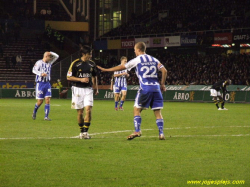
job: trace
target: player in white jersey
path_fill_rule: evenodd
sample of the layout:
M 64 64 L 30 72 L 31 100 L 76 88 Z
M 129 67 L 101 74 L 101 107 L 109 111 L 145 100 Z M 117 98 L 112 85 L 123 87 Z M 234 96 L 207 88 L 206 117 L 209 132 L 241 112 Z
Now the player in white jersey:
M 127 139 L 130 140 L 134 139 L 136 137 L 141 137 L 141 128 L 140 130 L 141 122 L 141 113 L 143 109 L 147 109 L 150 106 L 154 113 L 156 118 L 156 123 L 158 127 L 159 131 L 159 140 L 166 140 L 163 131 L 163 126 L 164 122 L 162 117 L 161 110 L 163 107 L 163 101 L 162 92 L 166 90 L 165 83 L 167 75 L 167 71 L 163 65 L 155 58 L 151 56 L 146 54 L 146 46 L 144 42 L 139 42 L 135 44 L 134 50 L 136 57 L 124 65 L 120 65 L 112 68 L 107 69 L 97 66 L 101 70 L 107 72 L 118 71 L 126 69 L 130 70 L 135 67 L 136 69 L 136 74 L 139 79 L 140 87 L 137 94 L 135 101 L 134 108 L 134 122 L 135 132 L 128 136 Z M 162 75 L 159 83 L 158 75 L 158 71 L 161 71 Z
M 49 81 L 50 81 L 51 69 L 52 65 L 59 57 L 59 55 L 53 52 L 45 52 L 43 56 L 43 59 L 37 61 L 34 66 L 32 71 L 35 75 L 36 74 L 35 80 L 36 84 L 36 96 L 37 102 L 35 105 L 35 107 L 32 115 L 32 119 L 35 120 L 37 111 L 42 104 L 44 99 L 45 99 L 45 115 L 44 120 L 50 121 L 52 120 L 48 117 L 50 110 L 50 99 L 52 95 L 51 94 L 51 85 Z
M 123 110 L 123 105 L 126 98 L 127 90 L 127 82 L 126 78 L 129 77 L 129 73 L 128 75 L 127 70 L 123 70 L 119 71 L 115 71 L 114 73 L 115 81 L 114 89 L 115 99 L 115 110 L 118 110 L 118 105 L 120 97 L 121 92 L 122 93 L 119 109 L 122 110 Z M 121 65 L 125 65 L 127 62 L 127 58 L 124 56 L 122 56 L 121 59 Z

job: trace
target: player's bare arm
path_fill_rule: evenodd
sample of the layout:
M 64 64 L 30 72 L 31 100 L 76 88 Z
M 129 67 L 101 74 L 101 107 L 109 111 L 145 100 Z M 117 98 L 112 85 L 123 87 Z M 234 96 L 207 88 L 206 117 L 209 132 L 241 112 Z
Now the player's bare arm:
M 99 66 L 97 66 L 97 68 L 104 72 L 109 72 L 120 71 L 126 69 L 125 65 L 118 65 L 120 66 L 116 66 L 111 68 L 103 68 Z
M 95 95 L 98 95 L 99 94 L 98 85 L 98 81 L 97 76 L 93 77 L 92 76 L 93 87 Z
M 88 83 L 89 82 L 89 78 L 88 77 L 80 78 L 72 76 L 71 77 L 67 77 L 67 80 L 77 82 Z
M 114 77 L 119 77 L 125 75 L 127 78 L 128 76 L 127 77 L 128 73 L 126 72 L 122 72 L 124 73 L 116 74 L 115 73 Z
M 160 84 L 160 88 L 162 92 L 166 91 L 165 83 L 167 76 L 167 71 L 165 67 L 161 65 L 162 66 L 158 66 L 159 70 L 160 72 L 161 70 L 162 75 Z

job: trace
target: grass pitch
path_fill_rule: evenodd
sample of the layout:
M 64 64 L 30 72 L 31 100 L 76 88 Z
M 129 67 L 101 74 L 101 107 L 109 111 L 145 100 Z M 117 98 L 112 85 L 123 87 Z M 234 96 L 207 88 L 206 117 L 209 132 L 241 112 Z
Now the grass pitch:
M 37 119 L 33 121 L 31 117 L 35 103 L 35 99 L 0 99 L 0 153 L 1 172 L 0 179 L 0 187 L 78 187 L 83 186 L 90 187 L 94 186 L 117 187 L 175 187 L 208 185 L 215 186 L 250 186 L 250 108 L 249 104 L 226 104 L 227 111 L 217 111 L 213 103 L 196 103 L 166 102 L 162 111 L 164 118 L 164 129 L 166 140 L 162 141 L 158 140 L 158 131 L 152 110 L 142 111 L 142 137 L 130 141 L 126 140 L 127 136 L 134 131 L 133 122 L 133 101 L 126 101 L 124 105 L 124 111 L 114 111 L 114 101 L 95 101 L 93 110 L 92 121 L 89 132 L 93 138 L 89 140 L 81 140 L 77 138 L 79 131 L 76 111 L 69 108 L 72 101 L 52 99 L 50 117 L 53 121 L 44 121 L 44 105 L 38 110 Z

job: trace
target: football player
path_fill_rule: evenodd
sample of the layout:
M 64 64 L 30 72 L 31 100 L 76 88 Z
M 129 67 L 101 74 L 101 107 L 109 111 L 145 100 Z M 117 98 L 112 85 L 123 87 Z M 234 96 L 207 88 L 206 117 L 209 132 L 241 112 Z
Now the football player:
M 88 133 L 89 127 L 91 123 L 92 110 L 93 104 L 93 95 L 94 91 L 93 88 L 95 88 L 95 94 L 98 94 L 98 90 L 97 73 L 96 64 L 91 60 L 92 54 L 92 49 L 88 46 L 83 46 L 80 51 L 80 58 L 73 61 L 70 66 L 67 75 L 67 80 L 72 81 L 72 101 L 71 108 L 77 110 L 77 114 L 78 124 L 80 128 L 80 134 L 79 139 L 89 139 L 91 138 Z M 85 117 L 83 117 L 83 112 L 85 108 Z
M 115 81 L 114 89 L 115 99 L 115 108 L 116 112 L 118 110 L 118 106 L 119 100 L 120 99 L 120 103 L 119 110 L 123 110 L 123 105 L 126 97 L 127 91 L 127 82 L 126 78 L 129 77 L 129 73 L 128 75 L 127 70 L 123 70 L 119 71 L 115 71 L 114 73 Z M 121 60 L 121 65 L 125 65 L 127 62 L 127 58 L 124 56 L 122 56 L 120 60 Z M 121 95 L 122 92 L 122 97 Z M 121 97 L 121 99 L 119 98 Z
M 216 106 L 218 110 L 228 110 L 228 109 L 224 107 L 225 101 L 225 96 L 227 92 L 228 94 L 227 88 L 226 90 L 226 86 L 231 84 L 231 80 L 229 79 L 225 80 L 223 80 L 216 82 L 218 83 L 213 84 L 210 90 L 210 96 L 214 97 L 213 98 L 214 103 Z M 220 89 L 221 91 L 222 89 L 223 97 L 221 95 Z M 221 103 L 221 109 L 218 104 Z
M 163 127 L 164 123 L 162 113 L 161 115 L 161 110 L 163 107 L 163 99 L 162 92 L 166 90 L 165 83 L 167 75 L 167 71 L 163 65 L 159 61 L 159 60 L 147 54 L 146 53 L 146 44 L 143 42 L 139 42 L 134 45 L 134 50 L 136 57 L 125 64 L 120 65 L 112 68 L 107 69 L 97 66 L 100 70 L 108 72 L 116 71 L 120 71 L 126 69 L 130 70 L 135 67 L 136 74 L 139 80 L 140 84 L 140 88 L 137 94 L 134 105 L 134 124 L 135 132 L 128 136 L 127 139 L 130 140 L 141 136 L 141 123 L 142 119 L 141 117 L 141 113 L 143 109 L 148 109 L 150 106 L 153 111 L 156 118 L 156 123 L 158 127 L 159 131 L 159 140 L 166 140 L 163 131 Z M 161 79 L 159 84 L 158 70 L 162 73 Z
M 35 75 L 36 74 L 35 80 L 36 84 L 36 96 L 37 102 L 35 105 L 35 107 L 32 115 L 32 119 L 35 120 L 37 111 L 42 104 L 44 99 L 45 99 L 45 115 L 44 120 L 48 121 L 52 121 L 51 120 L 48 116 L 49 116 L 50 108 L 50 99 L 52 95 L 51 92 L 51 86 L 50 82 L 51 76 L 50 78 L 51 73 L 51 69 L 52 65 L 59 57 L 59 55 L 53 52 L 45 52 L 43 56 L 43 59 L 37 61 L 34 66 L 32 71 Z

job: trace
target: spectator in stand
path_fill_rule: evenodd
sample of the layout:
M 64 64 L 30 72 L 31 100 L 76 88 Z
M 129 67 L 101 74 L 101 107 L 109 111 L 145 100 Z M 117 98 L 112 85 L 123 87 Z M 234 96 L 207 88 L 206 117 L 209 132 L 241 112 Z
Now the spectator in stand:
M 20 54 L 16 56 L 16 58 L 17 66 L 18 70 L 22 70 L 22 56 Z
M 50 20 L 51 18 L 52 12 L 49 6 L 48 9 L 46 11 L 46 19 Z
M 46 15 L 46 10 L 43 8 L 40 12 L 41 18 L 44 19 Z
M 52 88 L 57 88 L 58 84 L 56 81 L 53 81 L 52 86 Z
M 61 89 L 63 86 L 59 78 L 57 81 L 57 86 L 55 87 L 59 89 L 59 94 L 61 91 Z

